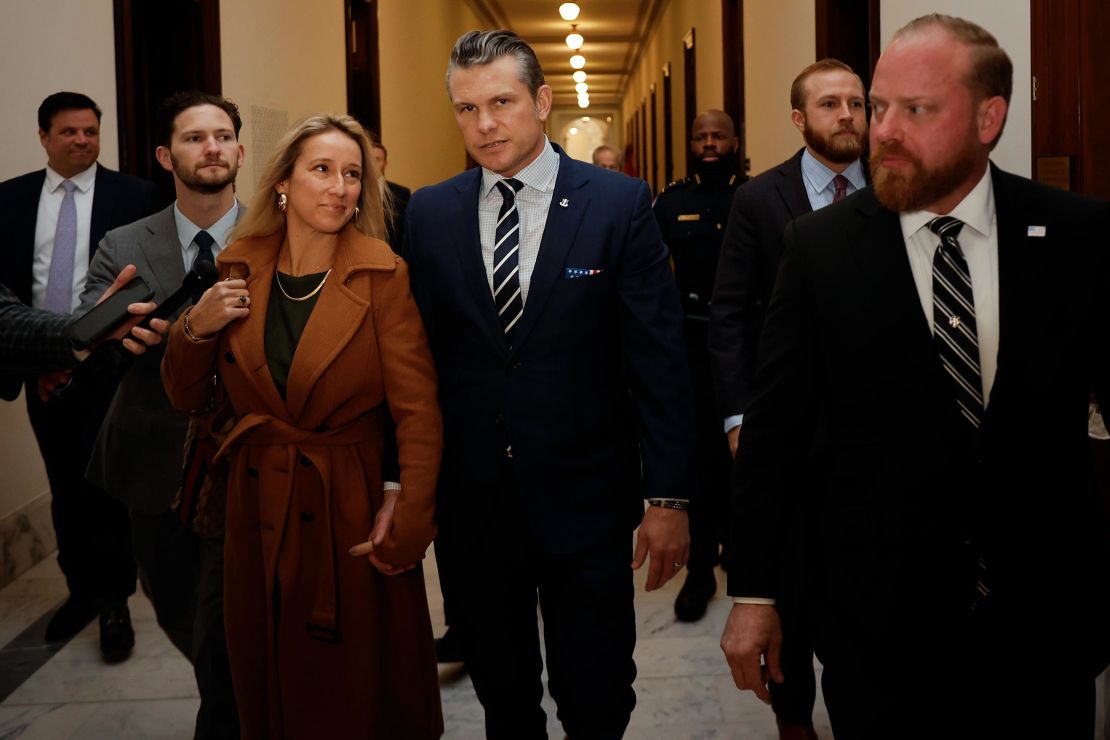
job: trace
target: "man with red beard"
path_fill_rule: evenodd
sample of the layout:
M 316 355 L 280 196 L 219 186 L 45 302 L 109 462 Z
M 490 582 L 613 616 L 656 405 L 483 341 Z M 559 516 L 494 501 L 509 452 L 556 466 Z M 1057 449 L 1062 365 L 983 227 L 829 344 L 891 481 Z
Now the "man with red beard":
M 770 602 L 788 595 L 791 559 L 804 562 L 803 589 L 830 716 L 837 738 L 1093 737 L 1094 678 L 1110 661 L 1110 637 L 1104 623 L 1110 599 L 1110 568 L 1105 517 L 1095 489 L 1085 434 L 1089 394 L 1110 402 L 1110 322 L 1105 304 L 1110 277 L 1110 205 L 1054 190 L 1002 171 L 988 161 L 1006 120 L 1012 84 L 1012 62 L 987 31 L 963 19 L 930 14 L 900 29 L 877 63 L 871 95 L 871 167 L 874 187 L 793 223 L 786 230 L 784 259 L 765 322 L 752 400 L 747 409 L 734 489 L 733 541 L 743 546 L 729 574 L 729 593 L 738 597 L 721 642 L 738 687 L 767 698 L 767 682 L 783 680 L 781 620 Z M 805 540 L 788 539 L 804 517 Z M 805 470 L 806 487 L 797 486 L 797 470 Z M 1027 677 L 1028 692 L 1014 690 Z
M 793 219 L 837 201 L 867 185 L 861 156 L 867 129 L 863 83 L 850 67 L 835 59 L 823 59 L 803 69 L 790 87 L 791 119 L 804 138 L 806 146 L 789 159 L 739 187 L 733 200 L 721 252 L 709 315 L 709 348 L 720 413 L 733 457 L 736 453 L 744 414 L 750 400 L 760 333 L 782 254 L 784 228 Z M 784 616 L 790 636 L 784 655 L 786 682 L 774 685 L 771 694 L 782 740 L 817 738 L 811 720 L 816 691 L 812 650 L 805 623 L 796 623 L 789 613 Z M 799 613 L 799 606 L 791 599 L 779 603 L 779 612 Z
M 163 353 L 161 345 L 139 358 L 121 381 L 95 445 L 87 477 L 129 507 L 134 555 L 143 589 L 152 602 L 158 623 L 176 647 L 192 662 L 201 699 L 195 730 L 196 738 L 235 738 L 239 730 L 223 626 L 223 535 L 218 528 L 193 532 L 170 507 L 181 484 L 183 453 L 189 416 L 173 409 L 163 389 L 160 368 Z M 155 152 L 159 164 L 173 174 L 177 200 L 164 210 L 106 234 L 92 262 L 78 314 L 89 311 L 123 266 L 132 263 L 151 286 L 159 303 L 176 291 L 195 262 L 214 259 L 226 245 L 233 227 L 244 210 L 235 197 L 235 178 L 246 154 L 238 139 L 241 121 L 237 105 L 226 98 L 202 92 L 181 92 L 167 99 L 156 115 L 160 143 Z

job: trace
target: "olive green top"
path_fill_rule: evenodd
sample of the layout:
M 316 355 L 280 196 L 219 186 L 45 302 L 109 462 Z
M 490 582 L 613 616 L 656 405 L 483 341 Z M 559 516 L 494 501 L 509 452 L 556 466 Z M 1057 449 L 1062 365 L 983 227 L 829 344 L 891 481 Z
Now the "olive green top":
M 267 314 L 265 330 L 265 352 L 271 377 L 282 398 L 285 399 L 288 377 L 298 343 L 319 297 L 319 292 L 302 301 L 291 300 L 287 295 L 297 298 L 310 294 L 320 285 L 326 273 L 316 273 L 296 277 L 275 271 Z

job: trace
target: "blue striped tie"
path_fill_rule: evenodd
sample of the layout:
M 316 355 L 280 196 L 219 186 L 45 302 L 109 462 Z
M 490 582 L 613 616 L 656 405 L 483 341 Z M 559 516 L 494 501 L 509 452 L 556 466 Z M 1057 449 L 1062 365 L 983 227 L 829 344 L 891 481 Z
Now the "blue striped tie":
M 519 277 L 520 221 L 514 197 L 524 184 L 516 179 L 505 179 L 495 183 L 503 198 L 503 203 L 499 212 L 495 235 L 493 280 L 494 302 L 510 348 L 514 345 L 514 335 L 522 317 L 524 304 Z

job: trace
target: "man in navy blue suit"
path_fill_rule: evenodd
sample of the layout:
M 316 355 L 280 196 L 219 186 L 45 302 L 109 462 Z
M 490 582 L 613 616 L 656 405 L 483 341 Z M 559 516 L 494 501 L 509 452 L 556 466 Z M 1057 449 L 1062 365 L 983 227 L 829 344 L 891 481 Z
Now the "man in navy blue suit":
M 621 738 L 635 703 L 633 649 L 635 641 L 632 570 L 650 559 L 646 588 L 657 589 L 686 564 L 689 542 L 686 508 L 694 488 L 693 418 L 678 296 L 645 183 L 571 159 L 543 135 L 552 95 L 532 50 L 512 32 L 471 32 L 458 39 L 448 67 L 447 89 L 468 151 L 481 166 L 414 194 L 408 208 L 405 253 L 439 375 L 446 438 L 438 501 L 440 576 L 491 738 L 546 738 L 536 604 L 542 609 L 549 684 L 563 726 L 570 737 Z M 629 534 L 640 525 L 634 555 Z

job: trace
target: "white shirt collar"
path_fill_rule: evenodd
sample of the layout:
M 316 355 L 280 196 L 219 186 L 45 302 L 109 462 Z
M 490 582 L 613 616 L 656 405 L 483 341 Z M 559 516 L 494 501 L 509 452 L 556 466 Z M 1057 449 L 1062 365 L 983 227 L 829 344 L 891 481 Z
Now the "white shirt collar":
M 97 167 L 97 163 L 94 163 L 81 172 L 68 179 L 76 184 L 76 189 L 82 193 L 87 193 L 93 186 L 95 182 Z M 67 179 L 47 165 L 45 179 L 48 191 L 53 192 L 57 190 L 62 184 Z
M 544 145 L 539 155 L 530 163 L 512 177 L 537 191 L 553 191 L 555 179 L 558 167 L 559 158 L 545 134 L 544 139 Z M 507 178 L 482 167 L 482 198 L 488 196 L 498 182 Z
M 992 237 L 995 220 L 995 210 L 991 170 L 989 165 L 980 180 L 958 205 L 947 215 L 956 218 L 985 238 Z M 923 210 L 900 213 L 900 223 L 904 239 L 908 240 L 919 230 L 940 214 Z
M 210 227 L 205 229 L 214 240 L 213 252 L 218 253 L 227 243 L 227 239 L 236 222 L 240 205 L 235 198 L 231 208 Z M 180 243 L 183 250 L 188 250 L 196 236 L 202 229 L 190 221 L 180 210 L 175 200 L 173 207 L 174 218 Z

